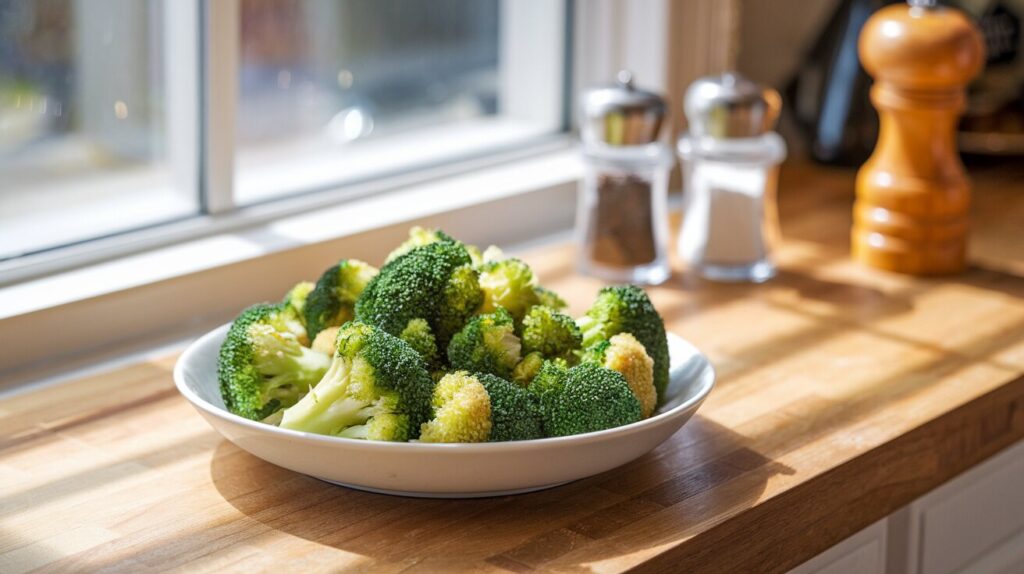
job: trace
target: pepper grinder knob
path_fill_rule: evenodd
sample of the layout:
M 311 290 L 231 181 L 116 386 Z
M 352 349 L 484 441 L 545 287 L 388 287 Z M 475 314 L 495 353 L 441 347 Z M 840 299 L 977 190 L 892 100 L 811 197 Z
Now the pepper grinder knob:
M 936 7 L 933 0 L 910 0 L 909 5 L 891 5 L 876 12 L 866 23 L 859 38 L 859 52 L 862 63 L 875 82 L 871 89 L 871 100 L 881 116 L 879 136 L 874 152 L 857 174 L 852 243 L 853 258 L 871 266 L 916 275 L 946 274 L 961 271 L 965 265 L 969 215 L 970 187 L 957 151 L 955 129 L 965 104 L 965 85 L 981 71 L 985 52 L 981 34 L 965 14 L 952 8 Z

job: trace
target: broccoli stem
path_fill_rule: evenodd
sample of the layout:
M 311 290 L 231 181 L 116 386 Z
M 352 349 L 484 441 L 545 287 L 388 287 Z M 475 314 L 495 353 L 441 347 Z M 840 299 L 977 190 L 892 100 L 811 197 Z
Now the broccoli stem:
M 284 412 L 280 427 L 319 434 L 334 435 L 351 426 L 364 424 L 374 413 L 373 404 L 346 395 L 351 375 L 351 365 L 349 360 L 338 357 L 333 362 L 321 381 L 293 406 Z

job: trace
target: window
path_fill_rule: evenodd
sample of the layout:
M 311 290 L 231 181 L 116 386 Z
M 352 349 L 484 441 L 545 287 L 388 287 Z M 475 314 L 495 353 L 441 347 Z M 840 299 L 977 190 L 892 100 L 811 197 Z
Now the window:
M 316 191 L 526 145 L 564 129 L 566 6 L 546 0 L 222 0 L 194 3 L 184 0 L 0 0 L 0 260 L 9 268 L 20 257 L 108 235 L 302 193 Z M 210 74 L 223 74 L 237 83 L 228 90 L 215 90 Z M 222 50 L 224 37 L 238 41 L 234 49 Z M 233 135 L 215 133 L 220 125 L 233 126 Z M 203 21 L 207 23 L 206 42 L 201 42 Z
M 168 2 L 137 2 L 133 0 L 0 0 L 0 261 L 86 239 L 166 221 L 198 213 L 199 197 L 194 183 L 180 169 L 191 161 L 196 148 L 194 127 L 174 117 L 180 105 L 174 83 L 174 40 L 162 24 Z

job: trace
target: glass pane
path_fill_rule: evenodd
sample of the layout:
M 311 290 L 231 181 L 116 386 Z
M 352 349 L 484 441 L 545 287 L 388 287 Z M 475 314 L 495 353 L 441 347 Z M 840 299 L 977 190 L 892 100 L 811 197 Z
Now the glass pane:
M 167 35 L 161 25 L 171 2 L 126 0 L 0 0 L 0 260 L 192 214 L 198 210 L 198 193 L 193 181 L 182 181 L 181 172 L 172 170 L 172 158 L 195 163 L 195 141 L 188 138 L 194 118 L 182 118 L 182 133 L 168 131 L 169 112 L 183 107 L 172 105 L 167 96 L 169 68 L 195 63 L 167 61 Z
M 457 159 L 527 142 L 561 129 L 564 5 L 548 0 L 430 0 L 243 0 L 241 6 L 241 54 L 236 163 L 236 199 L 244 204 L 277 195 L 320 188 Z M 544 49 L 545 61 L 530 65 L 530 53 Z

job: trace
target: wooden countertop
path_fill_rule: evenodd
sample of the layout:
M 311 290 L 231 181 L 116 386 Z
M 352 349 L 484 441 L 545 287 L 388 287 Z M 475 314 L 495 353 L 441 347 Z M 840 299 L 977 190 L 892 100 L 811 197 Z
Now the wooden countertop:
M 714 285 L 683 274 L 649 292 L 672 330 L 690 339 L 711 357 L 721 375 L 717 387 L 695 418 L 669 441 L 634 463 L 592 478 L 534 494 L 469 501 L 414 500 L 353 491 L 280 469 L 239 450 L 213 432 L 171 386 L 172 356 L 0 401 L 0 572 L 19 572 L 39 568 L 143 572 L 171 568 L 205 571 L 320 570 L 443 571 L 618 571 L 636 567 L 653 571 L 783 571 L 806 560 L 1024 436 L 1024 166 L 972 169 L 977 186 L 972 257 L 976 264 L 967 274 L 947 280 L 920 280 L 862 269 L 846 258 L 853 171 L 796 166 L 784 169 L 781 186 L 784 244 L 779 278 L 762 286 Z M 543 280 L 568 298 L 575 314 L 585 309 L 601 283 L 573 274 L 568 246 L 525 254 Z

